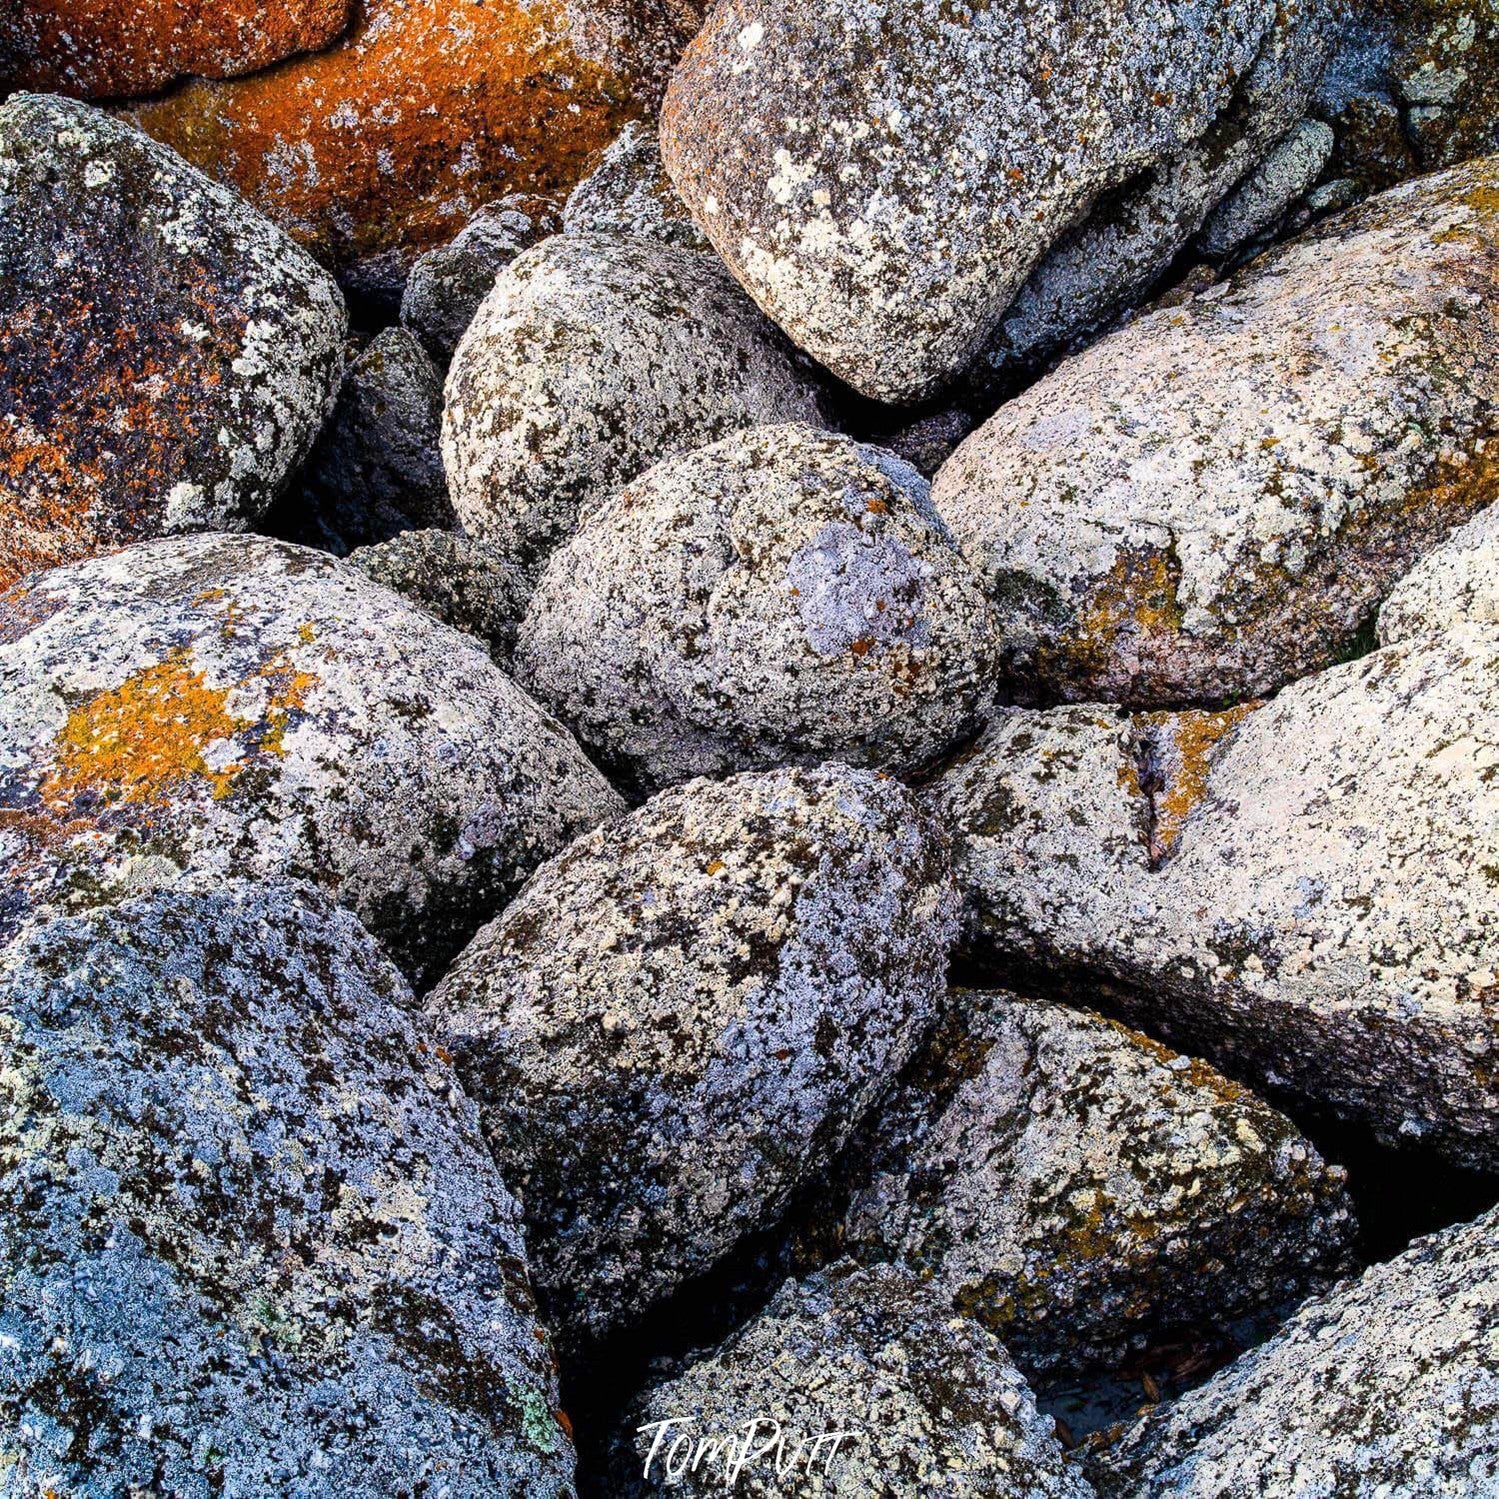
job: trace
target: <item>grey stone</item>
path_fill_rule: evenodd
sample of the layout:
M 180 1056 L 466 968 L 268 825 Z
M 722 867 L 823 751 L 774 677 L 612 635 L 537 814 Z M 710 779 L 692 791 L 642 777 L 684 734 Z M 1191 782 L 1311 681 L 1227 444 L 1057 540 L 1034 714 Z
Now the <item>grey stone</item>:
M 514 1493 L 571 1496 L 573 1452 L 557 1418 L 556 1378 L 527 1283 L 519 1211 L 498 1177 L 451 1069 L 407 1013 L 411 992 L 358 923 L 310 889 L 230 881 L 218 889 L 162 892 L 28 928 L 0 959 L 0 1025 L 5 1051 L 0 1191 L 6 1225 L 0 1298 L 0 1415 L 6 1492 L 102 1499 L 150 1493 L 308 1499 L 334 1492 L 357 1499 L 441 1492 L 459 1499 Z
M 929 763 L 980 726 L 997 664 L 990 609 L 981 588 L 930 506 L 928 483 L 896 457 L 838 435 L 792 424 L 752 429 L 648 470 L 592 515 L 551 558 L 522 627 L 517 650 L 517 678 L 573 728 L 609 771 L 646 792 L 699 775 L 835 759 L 905 772 Z
M 442 448 L 455 507 L 465 529 L 532 575 L 582 518 L 654 462 L 695 449 L 743 427 L 787 420 L 820 421 L 820 387 L 713 257 L 647 240 L 580 234 L 556 236 L 524 254 L 501 274 L 457 351 L 447 385 Z
M 1334 131 L 1322 121 L 1304 120 L 1280 142 L 1239 187 L 1209 215 L 1197 243 L 1204 255 L 1219 257 L 1230 255 L 1276 224 L 1289 207 L 1313 186 L 1330 158 L 1334 144 Z
M 607 149 L 594 171 L 580 182 L 569 197 L 562 214 L 562 232 L 625 236 L 652 239 L 711 254 L 712 247 L 690 216 L 665 171 L 656 134 L 647 123 L 633 120 Z
M 834 765 L 688 783 L 584 837 L 540 869 L 498 919 L 478 935 L 430 997 L 429 1008 L 479 1112 L 501 1170 L 524 1204 L 535 1282 L 556 1336 L 571 1347 L 629 1324 L 684 1279 L 710 1268 L 751 1230 L 769 1226 L 795 1189 L 827 1164 L 912 1052 L 938 1008 L 956 913 L 945 841 L 902 786 L 867 772 Z
M 491 663 L 482 647 L 327 555 L 258 537 L 210 535 L 163 539 L 40 575 L 0 601 L 0 859 L 8 879 L 0 936 L 32 907 L 75 909 L 168 881 L 186 869 L 221 875 L 294 875 L 318 883 L 356 912 L 414 976 L 434 974 L 537 864 L 622 805 L 567 734 Z

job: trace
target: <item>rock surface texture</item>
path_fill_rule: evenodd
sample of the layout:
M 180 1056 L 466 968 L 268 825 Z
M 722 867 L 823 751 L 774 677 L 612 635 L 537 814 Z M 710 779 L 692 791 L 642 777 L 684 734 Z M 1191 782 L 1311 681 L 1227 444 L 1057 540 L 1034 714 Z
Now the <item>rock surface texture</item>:
M 1274 113 L 1262 152 L 1294 124 L 1321 63 L 1324 10 L 1320 0 L 1280 5 L 1267 0 L 1172 0 L 1144 10 L 1118 0 L 1080 10 L 1023 4 L 951 5 L 944 0 L 732 0 L 715 8 L 672 79 L 661 120 L 667 168 L 699 224 L 752 295 L 797 343 L 863 394 L 893 403 L 920 399 L 956 375 L 979 353 L 1038 263 L 1104 196 L 1121 191 L 1129 214 L 1131 190 L 1151 179 L 1162 183 L 1172 212 L 1133 213 L 1161 271 L 1213 205 L 1254 162 L 1251 154 L 1226 181 L 1212 168 L 1235 143 L 1235 110 L 1250 98 Z M 1141 275 L 1134 250 L 1113 248 L 1131 276 Z M 1275 58 L 1271 78 L 1256 66 L 1266 53 Z
M 972 1323 L 948 1315 L 940 1300 L 910 1276 L 888 1267 L 862 1271 L 841 1266 L 801 1283 L 787 1282 L 761 1314 L 718 1349 L 674 1378 L 649 1390 L 631 1416 L 636 1451 L 620 1462 L 620 1492 L 635 1497 L 662 1492 L 706 1495 L 725 1492 L 725 1475 L 733 1474 L 733 1492 L 757 1496 L 812 1494 L 836 1499 L 1090 1499 L 1087 1483 L 1066 1460 L 1051 1427 L 997 1341 Z M 772 1423 L 778 1423 L 783 1442 L 776 1448 Z M 756 1414 L 765 1424 L 746 1432 Z
M 827 1163 L 913 1051 L 939 1004 L 956 910 L 944 840 L 899 784 L 865 772 L 834 766 L 693 782 L 664 793 L 630 816 L 595 830 L 542 868 L 501 916 L 477 936 L 429 999 L 429 1007 L 480 1114 L 501 1170 L 524 1202 L 535 1281 L 558 1338 L 569 1344 L 629 1323 L 682 1280 L 709 1268 L 748 1231 L 769 1225 L 791 1191 Z
M 1104 700 L 1143 706 L 1220 703 L 1263 693 L 1346 656 L 1386 592 L 1415 560 L 1499 493 L 1495 443 L 1499 390 L 1499 157 L 1400 186 L 1276 251 L 1187 303 L 1148 314 L 1076 356 L 997 412 L 942 468 L 932 498 L 997 603 L 1006 678 L 1026 700 Z
M 452 238 L 479 206 L 517 191 L 555 196 L 569 189 L 628 120 L 650 107 L 701 12 L 694 0 L 595 0 L 584 6 L 560 0 L 498 0 L 482 6 L 462 0 L 363 0 L 355 24 L 334 47 L 239 80 L 195 82 L 130 110 L 132 121 L 239 191 L 337 271 L 350 288 L 394 303 L 415 255 Z
M 219 79 L 256 71 L 295 53 L 316 50 L 333 42 L 349 22 L 357 0 L 229 0 L 229 4 L 199 0 L 48 0 L 18 6 L 8 24 L 16 29 L 7 42 L 0 39 L 0 86 L 64 94 L 82 98 L 114 98 L 153 93 L 187 74 Z
M 567 734 L 489 661 L 482 648 L 347 566 L 316 552 L 256 537 L 167 538 L 42 575 L 0 599 L 0 853 L 9 883 L 0 924 L 9 929 L 31 907 L 75 909 L 176 879 L 181 871 L 305 877 L 354 910 L 412 974 L 434 973 L 535 866 L 579 832 L 620 810 L 620 803 Z
M 1499 1487 L 1499 1221 L 1493 1211 L 1476 1222 L 1444 1230 L 1299 1311 L 1278 1335 L 1170 1406 L 1149 1414 L 1091 1466 L 1102 1499 L 1255 1499 L 1267 1494 L 1376 1495 L 1399 1499 L 1488 1494 Z
M 1352 1229 L 1341 1169 L 1328 1167 L 1288 1120 L 1210 1068 L 1099 1017 L 1007 994 L 959 991 L 936 1039 L 853 1150 L 855 1186 L 843 1223 L 842 1244 L 859 1258 L 897 1259 L 997 1335 L 1028 1375 L 1118 1365 L 1145 1345 L 1299 1298 L 1316 1279 L 1344 1268 Z
M 0 960 L 0 1026 L 5 1046 L 0 1191 L 6 1226 L 0 1306 L 0 1452 L 13 1493 L 66 1493 L 88 1499 L 152 1492 L 272 1499 L 330 1491 L 360 1499 L 441 1491 L 460 1499 L 505 1493 L 571 1496 L 573 1450 L 558 1421 L 555 1377 L 527 1283 L 518 1208 L 500 1181 L 450 1068 L 407 1014 L 411 992 L 352 916 L 331 910 L 315 892 L 233 881 L 214 891 L 159 893 L 29 928 Z
M 338 287 L 301 250 L 237 198 L 139 134 L 87 106 L 54 97 L 19 95 L 0 107 L 0 588 L 25 573 L 157 534 L 203 529 L 240 530 L 255 526 L 311 445 L 338 383 L 346 318 Z
M 1499 627 L 1499 505 L 1494 505 L 1451 534 L 1447 542 L 1426 555 L 1393 589 L 1382 606 L 1378 618 L 1378 637 L 1383 645 L 1443 631 L 1463 623 Z
M 532 573 L 584 517 L 653 462 L 695 449 L 743 427 L 789 420 L 819 422 L 819 390 L 788 346 L 712 257 L 651 241 L 582 234 L 556 236 L 521 256 L 502 273 L 459 346 L 447 382 L 442 450 L 455 508 L 469 534 L 494 543 L 508 559 Z
M 841 436 L 794 424 L 752 429 L 648 470 L 590 516 L 549 562 L 520 632 L 516 667 L 522 683 L 572 727 L 605 767 L 646 792 L 697 776 L 836 758 L 903 772 L 928 763 L 979 726 L 996 664 L 990 610 L 975 579 L 932 510 L 926 480 L 894 456 Z
M 1040 966 L 1096 997 L 1099 983 L 1136 1023 L 1305 1108 L 1358 1124 L 1393 1144 L 1423 1143 L 1457 1161 L 1491 1170 L 1499 1161 L 1499 1046 L 1491 1019 L 1499 983 L 1499 922 L 1492 896 L 1499 823 L 1499 629 L 1468 623 L 1401 643 L 1292 685 L 1266 706 L 1126 718 L 1116 710 L 1087 707 L 1003 714 L 971 753 L 931 788 L 933 811 L 955 838 L 955 865 L 967 902 L 970 946 L 979 958 Z
M 712 254 L 712 246 L 699 229 L 667 176 L 655 132 L 640 122 L 631 122 L 604 153 L 597 167 L 575 187 L 564 208 L 561 222 L 566 233 L 609 234 L 652 239 Z

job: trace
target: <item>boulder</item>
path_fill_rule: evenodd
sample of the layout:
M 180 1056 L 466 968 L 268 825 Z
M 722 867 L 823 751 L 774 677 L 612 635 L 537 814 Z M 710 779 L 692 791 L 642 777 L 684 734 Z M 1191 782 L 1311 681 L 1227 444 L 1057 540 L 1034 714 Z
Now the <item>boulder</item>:
M 930 505 L 928 483 L 896 457 L 842 436 L 791 424 L 752 429 L 647 470 L 591 516 L 550 559 L 519 634 L 517 678 L 576 732 L 603 765 L 635 789 L 650 791 L 700 775 L 835 759 L 905 772 L 929 763 L 979 727 L 996 663 L 989 605 Z
M 1499 1317 L 1499 1215 L 1493 1213 L 1418 1241 L 1403 1254 L 1303 1307 L 1274 1337 L 1171 1405 L 1149 1412 L 1089 1465 L 1101 1499 L 1254 1499 L 1270 1494 L 1418 1496 L 1487 1494 L 1499 1489 Z
M 712 254 L 712 247 L 699 229 L 667 176 L 655 131 L 640 121 L 632 121 L 606 150 L 594 170 L 578 184 L 568 199 L 561 218 L 564 233 L 606 234 L 653 239 Z
M 1462 623 L 1499 627 L 1499 505 L 1493 505 L 1452 533 L 1445 543 L 1429 553 L 1391 590 L 1378 615 L 1378 639 L 1384 646 L 1428 634 L 1437 634 Z
M 1294 1300 L 1345 1265 L 1353 1227 L 1340 1168 L 1328 1166 L 1286 1118 L 1206 1065 L 1097 1016 L 1003 992 L 958 992 L 937 1035 L 853 1149 L 852 1194 L 842 1221 L 841 1245 L 858 1258 L 903 1262 L 961 1312 L 980 1319 L 1031 1377 L 1120 1365 L 1140 1349 Z
M 347 560 L 373 580 L 395 591 L 453 628 L 480 640 L 496 663 L 509 671 L 518 623 L 524 612 L 530 592 L 524 579 L 483 544 L 444 530 L 411 530 L 380 544 L 358 548 Z
M 333 42 L 349 22 L 356 0 L 232 0 L 228 5 L 196 0 L 49 0 L 18 6 L 9 23 L 16 28 L 4 61 L 5 86 L 84 98 L 117 98 L 153 93 L 186 76 L 224 78 L 257 71 L 291 55 L 319 49 Z
M 1491 895 L 1499 836 L 1499 629 L 1469 623 L 1393 645 L 1290 686 L 1271 702 L 1221 713 L 1185 712 L 1128 718 L 1116 710 L 1083 707 L 1002 714 L 968 757 L 937 780 L 928 793 L 936 816 L 954 836 L 971 952 L 981 961 L 1036 967 L 1096 1003 L 1101 994 L 1130 1021 L 1317 1117 L 1341 1119 L 1395 1146 L 1422 1143 L 1456 1163 L 1492 1171 L 1499 1163 L 1499 1047 L 1491 1017 L 1499 989 L 1499 924 Z
M 615 1492 L 625 1495 L 737 1493 L 756 1496 L 810 1494 L 845 1499 L 1090 1499 L 1087 1483 L 1065 1458 L 1048 1418 L 1038 1413 L 1031 1393 L 994 1337 L 964 1319 L 950 1317 L 940 1298 L 909 1275 L 887 1266 L 861 1271 L 845 1265 L 799 1283 L 788 1281 L 758 1316 L 711 1353 L 646 1392 L 630 1415 L 632 1451 L 621 1452 Z
M 660 126 L 666 166 L 694 217 L 746 288 L 797 343 L 864 395 L 890 402 L 918 401 L 957 375 L 983 349 L 1026 280 L 1058 242 L 1096 212 L 1109 225 L 1094 252 L 1097 276 L 1146 286 L 1199 227 L 1208 210 L 1300 116 L 1325 54 L 1323 1 L 1177 0 L 1145 10 L 1118 0 L 1077 12 L 1020 3 L 954 6 L 943 0 L 731 0 L 715 8 L 671 79 Z
M 1276 226 L 1289 207 L 1315 184 L 1332 154 L 1335 138 L 1331 127 L 1318 120 L 1305 120 L 1292 130 L 1242 183 L 1209 215 L 1197 242 L 1202 254 L 1218 257 L 1231 255 Z
M 939 1004 L 956 913 L 945 841 L 902 786 L 867 772 L 835 765 L 689 783 L 588 834 L 539 870 L 499 918 L 477 936 L 427 1001 L 436 1026 L 479 1110 L 499 1166 L 524 1203 L 534 1275 L 554 1333 L 572 1347 L 631 1323 L 674 1287 L 715 1264 L 750 1231 L 769 1226 L 795 1189 L 825 1167 L 915 1048 Z
M 1213 705 L 1261 694 L 1349 655 L 1383 596 L 1420 555 L 1499 493 L 1491 415 L 1499 395 L 1499 157 L 1399 186 L 1275 251 L 1185 303 L 1143 316 L 1070 360 L 999 410 L 941 469 L 932 498 L 997 604 L 1006 680 L 1025 701 L 1117 701 L 1136 706 Z
M 336 1492 L 357 1499 L 440 1491 L 459 1499 L 506 1493 L 572 1496 L 573 1452 L 557 1411 L 556 1377 L 527 1282 L 519 1210 L 494 1171 L 473 1113 L 441 1052 L 407 1013 L 412 994 L 357 921 L 310 890 L 230 880 L 218 888 L 162 892 L 29 927 L 0 958 L 0 1027 L 5 1037 L 0 1193 L 6 1224 L 0 1304 L 0 1408 L 9 1484 L 30 1493 L 284 1496 Z
M 175 879 L 185 869 L 216 875 L 290 875 L 314 881 L 356 912 L 414 976 L 433 975 L 534 867 L 581 831 L 620 811 L 619 801 L 564 731 L 491 663 L 481 646 L 325 554 L 258 537 L 206 536 L 164 539 L 43 574 L 0 598 L 0 864 L 8 874 L 0 937 L 31 908 L 75 910 Z
M 93 108 L 54 97 L 16 95 L 0 108 L 0 589 L 26 573 L 162 533 L 255 527 L 311 445 L 339 382 L 346 317 L 339 290 L 309 257 L 232 193 L 210 182 L 174 155 Z
M 499 277 L 457 350 L 447 384 L 442 446 L 453 502 L 464 528 L 534 576 L 551 550 L 610 495 L 656 461 L 693 450 L 743 427 L 789 420 L 820 421 L 819 388 L 775 329 L 762 317 L 713 257 L 646 240 L 580 234 L 553 237 L 517 258 Z
M 561 223 L 548 199 L 517 193 L 480 208 L 451 241 L 426 251 L 414 263 L 405 284 L 400 306 L 400 322 L 417 336 L 434 361 L 446 369 L 461 338 L 502 269 L 526 249 L 557 232 Z
M 352 28 L 331 48 L 241 79 L 196 82 L 130 109 L 128 118 L 211 174 L 231 184 L 339 273 L 346 287 L 395 309 L 410 264 L 422 251 L 451 240 L 479 206 L 518 191 L 556 197 L 570 188 L 628 120 L 654 107 L 669 70 L 700 16 L 700 0 L 501 0 L 363 0 Z
M 350 364 L 332 414 L 303 469 L 297 493 L 288 497 L 277 517 L 288 537 L 341 554 L 415 528 L 450 528 L 457 524 L 448 495 L 439 446 L 443 400 L 443 377 L 418 340 L 403 327 L 382 330 Z

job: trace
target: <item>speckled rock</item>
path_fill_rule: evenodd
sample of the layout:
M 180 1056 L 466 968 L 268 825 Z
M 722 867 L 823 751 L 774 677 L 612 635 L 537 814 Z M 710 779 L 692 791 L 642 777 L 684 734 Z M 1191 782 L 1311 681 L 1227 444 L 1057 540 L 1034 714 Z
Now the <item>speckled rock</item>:
M 502 273 L 459 346 L 447 383 L 442 449 L 454 504 L 465 530 L 497 545 L 509 560 L 533 572 L 585 515 L 654 462 L 695 449 L 743 427 L 788 420 L 819 421 L 819 390 L 783 340 L 712 257 L 647 240 L 581 234 L 556 236 L 524 254 Z
M 1402 111 L 1406 131 L 1422 163 L 1429 167 L 1447 166 L 1472 156 L 1499 151 L 1499 4 L 1494 0 L 1392 0 L 1382 5 L 1376 2 L 1370 8 L 1389 17 L 1393 44 L 1388 75 Z
M 302 472 L 298 492 L 288 498 L 275 519 L 285 521 L 281 533 L 342 555 L 358 546 L 382 541 L 413 528 L 451 528 L 456 524 L 439 450 L 443 397 L 442 375 L 417 339 L 403 327 L 382 330 L 350 364 L 333 411 Z
M 525 610 L 530 591 L 524 579 L 482 543 L 442 530 L 407 531 L 381 544 L 359 548 L 347 560 L 376 582 L 394 590 L 450 626 L 482 641 L 495 662 L 509 670 L 518 623 Z
M 1217 702 L 1260 694 L 1348 654 L 1382 597 L 1414 560 L 1499 492 L 1492 437 L 1499 392 L 1499 157 L 1397 187 L 1277 251 L 1185 304 L 1144 316 L 1072 359 L 998 411 L 938 473 L 932 498 L 997 603 L 1007 679 L 1028 700 L 1105 700 L 1148 706 Z
M 1466 525 L 1453 532 L 1446 543 L 1427 554 L 1393 589 L 1381 608 L 1378 620 L 1378 639 L 1385 645 L 1445 630 L 1463 622 L 1499 627 L 1499 504 L 1486 509 Z
M 1334 133 L 1325 122 L 1305 119 L 1273 149 L 1248 178 L 1208 216 L 1197 244 L 1203 254 L 1219 257 L 1231 254 L 1274 226 L 1293 202 L 1304 194 L 1317 180 L 1333 151 Z
M 573 728 L 606 769 L 645 793 L 700 775 L 835 759 L 907 772 L 928 763 L 980 726 L 996 661 L 990 608 L 976 580 L 931 508 L 927 481 L 893 456 L 839 435 L 792 424 L 753 429 L 649 469 L 593 514 L 551 558 L 520 631 L 516 659 L 518 680 Z
M 664 793 L 630 816 L 594 830 L 540 869 L 501 916 L 478 935 L 428 1000 L 439 1031 L 476 1103 L 501 1170 L 525 1206 L 534 1278 L 558 1340 L 574 1343 L 628 1324 L 679 1282 L 710 1267 L 748 1232 L 771 1223 L 792 1190 L 826 1164 L 911 1054 L 939 1003 L 956 912 L 945 841 L 898 782 L 833 765 L 692 783 Z
M 8 874 L 0 937 L 31 907 L 74 909 L 174 879 L 183 868 L 219 875 L 292 875 L 314 881 L 356 912 L 414 976 L 434 973 L 538 863 L 621 805 L 569 736 L 490 662 L 481 647 L 325 554 L 260 537 L 207 536 L 163 539 L 41 575 L 0 598 L 0 865 Z
M 220 78 L 256 71 L 298 52 L 315 50 L 333 42 L 348 23 L 356 0 L 231 0 L 228 4 L 199 0 L 47 0 L 15 7 L 7 24 L 15 28 L 8 42 L 0 38 L 0 88 L 11 87 L 89 98 L 114 98 L 151 93 L 186 75 Z
M 887 1266 L 864 1271 L 842 1266 L 799 1283 L 788 1281 L 759 1316 L 687 1371 L 647 1391 L 629 1418 L 635 1452 L 621 1455 L 617 1491 L 633 1497 L 655 1493 L 825 1496 L 840 1499 L 1089 1499 L 1089 1486 L 1065 1458 L 1051 1427 L 997 1341 L 971 1322 L 950 1316 L 938 1297 L 910 1276 Z
M 172 891 L 33 927 L 0 960 L 4 1244 L 0 1320 L 0 1451 L 8 1492 L 93 1499 L 150 1493 L 306 1499 L 336 1491 L 353 1499 L 432 1493 L 475 1499 L 502 1493 L 571 1496 L 572 1448 L 557 1419 L 555 1378 L 527 1284 L 519 1212 L 497 1175 L 451 1069 L 406 1013 L 411 993 L 353 916 L 329 909 L 314 892 L 234 881 L 212 892 Z
M 238 199 L 145 138 L 91 108 L 54 97 L 19 94 L 0 108 L 0 588 L 29 572 L 155 534 L 202 529 L 248 529 L 258 521 L 310 446 L 333 398 L 342 364 L 345 311 L 336 286 L 303 252 Z
M 1174 217 L 1159 214 L 1141 233 L 1176 237 L 1152 245 L 1161 270 L 1254 156 L 1223 181 L 1214 167 L 1236 143 L 1236 105 L 1252 95 L 1277 113 L 1263 150 L 1295 123 L 1321 62 L 1322 0 L 1278 5 L 1266 0 L 1172 0 L 1144 10 L 1117 0 L 1080 11 L 1022 4 L 949 6 L 944 0 L 731 0 L 716 7 L 671 79 L 660 133 L 668 170 L 701 227 L 755 298 L 798 344 L 865 395 L 890 402 L 920 399 L 962 370 L 983 346 L 1036 265 L 1104 196 L 1122 188 L 1125 198 L 1152 174 L 1171 182 Z M 1266 52 L 1278 59 L 1273 79 L 1255 74 Z M 1189 178 L 1210 194 L 1196 202 Z
M 1499 1490 L 1499 1219 L 1493 1211 L 1473 1223 L 1449 1228 L 1303 1308 L 1278 1335 L 1175 1403 L 1147 1415 L 1091 1465 L 1099 1494 L 1106 1499 L 1255 1499 L 1268 1494 L 1379 1496 L 1383 1499 L 1462 1499 Z
M 1300 1297 L 1315 1280 L 1344 1268 L 1352 1228 L 1341 1169 L 1328 1167 L 1287 1119 L 1211 1068 L 1097 1016 L 1008 994 L 958 991 L 936 1038 L 854 1149 L 852 1197 L 843 1220 L 843 1244 L 858 1257 L 901 1261 L 996 1334 L 1028 1375 L 1118 1364 L 1143 1346 Z
M 634 120 L 605 151 L 597 167 L 577 185 L 566 204 L 562 216 L 563 232 L 620 235 L 653 239 L 712 254 L 712 247 L 696 224 L 666 174 L 656 133 L 648 125 Z
M 410 264 L 420 252 L 451 240 L 480 206 L 517 191 L 556 197 L 570 189 L 627 121 L 653 108 L 678 53 L 701 16 L 700 0 L 490 0 L 363 0 L 355 24 L 335 46 L 244 79 L 195 82 L 130 110 L 130 118 L 205 170 L 234 186 L 338 272 L 349 288 L 396 306 Z
M 498 273 L 526 249 L 559 231 L 560 221 L 549 200 L 519 193 L 482 207 L 449 243 L 427 251 L 413 264 L 401 298 L 400 319 L 418 337 L 433 359 L 445 368 L 480 304 L 493 286 Z
M 1499 823 L 1499 629 L 1471 624 L 1388 647 L 1293 685 L 1265 706 L 1136 717 L 1090 707 L 1002 714 L 968 758 L 943 775 L 929 792 L 937 817 L 956 839 L 955 865 L 967 904 L 969 946 L 981 959 L 1036 965 L 1086 998 L 1104 991 L 1129 1020 L 1313 1113 L 1336 1116 L 1396 1144 L 1424 1143 L 1455 1161 L 1492 1170 L 1499 1162 L 1499 1047 L 1491 1017 L 1499 986 L 1499 918 L 1492 896 Z

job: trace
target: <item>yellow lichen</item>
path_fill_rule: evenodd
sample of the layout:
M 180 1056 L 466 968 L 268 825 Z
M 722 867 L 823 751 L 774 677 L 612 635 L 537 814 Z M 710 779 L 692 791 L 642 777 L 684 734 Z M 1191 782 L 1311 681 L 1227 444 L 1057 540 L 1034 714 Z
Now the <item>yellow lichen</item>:
M 1155 851 L 1158 857 L 1171 852 L 1190 814 L 1205 796 L 1215 749 L 1223 738 L 1262 703 L 1254 700 L 1220 712 L 1193 711 L 1142 715 L 1142 722 L 1150 728 L 1164 731 L 1168 738 L 1169 752 L 1158 756 L 1159 767 L 1164 779 L 1156 794 Z

